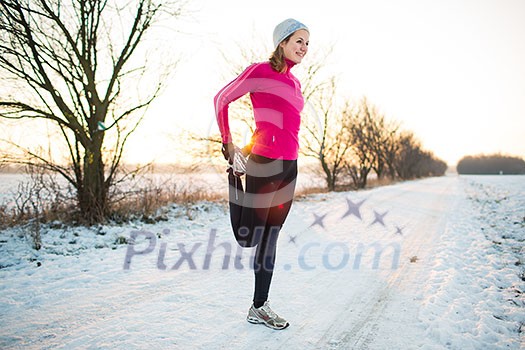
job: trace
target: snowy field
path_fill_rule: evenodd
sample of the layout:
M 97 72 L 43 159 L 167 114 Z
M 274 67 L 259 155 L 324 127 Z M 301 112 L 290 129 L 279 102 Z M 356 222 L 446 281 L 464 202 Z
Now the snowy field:
M 231 233 L 225 204 L 203 203 L 189 207 L 172 207 L 169 220 L 153 225 L 103 226 L 91 228 L 66 228 L 59 225 L 42 229 L 44 248 L 39 252 L 31 250 L 28 233 L 19 228 L 0 233 L 0 349 L 462 349 L 525 349 L 525 176 L 449 176 L 407 182 L 364 191 L 315 195 L 295 203 L 279 240 L 276 267 L 270 297 L 272 308 L 291 323 L 289 329 L 278 331 L 245 322 L 252 295 L 253 272 L 250 268 L 251 249 L 238 249 Z

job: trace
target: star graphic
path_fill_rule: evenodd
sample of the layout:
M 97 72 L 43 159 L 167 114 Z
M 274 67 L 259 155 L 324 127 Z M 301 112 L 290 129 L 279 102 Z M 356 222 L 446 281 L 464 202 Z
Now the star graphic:
M 377 223 L 378 223 L 383 226 L 385 226 L 384 219 L 385 216 L 387 215 L 388 211 L 385 211 L 385 212 L 381 214 L 374 210 L 373 210 L 375 218 L 374 221 L 368 226 L 371 226 Z
M 396 225 L 396 230 L 395 234 L 403 235 L 403 233 L 402 228 L 401 228 L 397 226 Z
M 328 214 L 320 215 L 315 214 L 317 213 L 313 213 L 314 217 L 315 217 L 314 222 L 309 226 L 311 227 L 317 225 L 322 226 L 320 227 L 325 228 L 323 221 L 324 219 Z
M 296 246 L 296 240 L 297 236 L 294 236 L 290 235 L 289 239 L 289 243 L 294 243 Z
M 344 218 L 350 215 L 354 215 L 361 220 L 362 220 L 362 218 L 359 210 L 361 205 L 365 202 L 366 199 L 363 200 L 357 203 L 355 203 L 351 200 L 347 198 L 346 201 L 347 201 L 348 209 L 346 213 L 341 217 Z

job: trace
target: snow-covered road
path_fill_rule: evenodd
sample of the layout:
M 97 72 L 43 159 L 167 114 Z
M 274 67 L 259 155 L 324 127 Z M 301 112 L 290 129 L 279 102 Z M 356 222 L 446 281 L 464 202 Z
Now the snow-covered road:
M 96 229 L 68 228 L 48 229 L 44 236 L 45 250 L 32 252 L 17 230 L 3 232 L 0 243 L 0 348 L 13 349 L 421 349 L 519 349 L 524 347 L 525 319 L 524 243 L 525 235 L 525 186 L 523 177 L 447 177 L 406 182 L 364 191 L 315 195 L 296 202 L 281 234 L 270 298 L 272 308 L 289 320 L 292 326 L 281 332 L 245 322 L 245 317 L 251 302 L 253 275 L 250 265 L 251 249 L 238 249 L 231 233 L 225 205 L 205 204 L 170 211 L 169 220 L 153 225 L 104 226 Z M 113 244 L 118 237 L 134 237 L 135 245 Z M 193 221 L 179 215 L 190 210 Z

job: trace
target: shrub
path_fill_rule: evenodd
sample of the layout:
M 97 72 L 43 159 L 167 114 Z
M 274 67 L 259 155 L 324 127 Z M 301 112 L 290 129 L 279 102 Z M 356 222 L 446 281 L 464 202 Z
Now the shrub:
M 525 174 L 525 161 L 518 157 L 507 156 L 499 154 L 495 154 L 493 155 L 480 155 L 463 157 L 457 164 L 457 172 L 460 174 Z

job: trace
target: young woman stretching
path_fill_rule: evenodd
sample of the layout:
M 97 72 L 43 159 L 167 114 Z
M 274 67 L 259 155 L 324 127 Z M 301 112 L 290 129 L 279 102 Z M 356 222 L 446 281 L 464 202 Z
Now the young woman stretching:
M 251 65 L 234 80 L 219 91 L 214 100 L 217 121 L 222 137 L 224 158 L 229 161 L 228 177 L 230 197 L 229 201 L 231 223 L 237 242 L 244 247 L 256 247 L 254 263 L 255 283 L 253 303 L 248 312 L 247 320 L 252 323 L 263 324 L 274 329 L 284 329 L 290 324 L 271 310 L 267 300 L 274 268 L 277 240 L 280 231 L 290 210 L 293 199 L 297 174 L 298 138 L 300 123 L 300 113 L 304 104 L 300 83 L 290 70 L 296 64 L 300 63 L 308 50 L 309 32 L 305 25 L 293 19 L 287 19 L 276 26 L 273 35 L 274 51 L 268 62 L 256 63 Z M 249 145 L 241 150 L 234 145 L 229 127 L 228 112 L 229 104 L 249 92 L 253 108 L 256 128 Z M 244 190 L 240 176 L 246 174 L 246 191 Z

